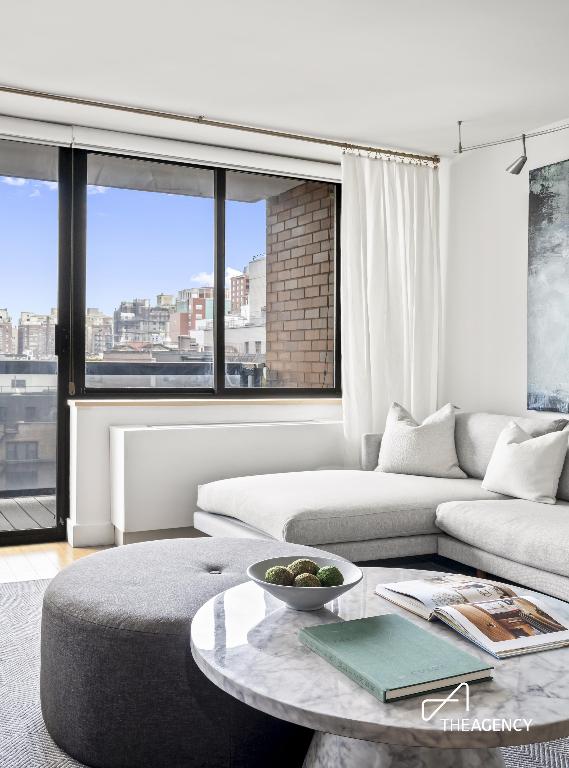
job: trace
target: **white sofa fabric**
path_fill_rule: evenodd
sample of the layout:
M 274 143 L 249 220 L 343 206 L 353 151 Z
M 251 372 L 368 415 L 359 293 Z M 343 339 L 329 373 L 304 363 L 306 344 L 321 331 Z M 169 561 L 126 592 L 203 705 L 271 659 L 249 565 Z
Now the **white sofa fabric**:
M 439 529 L 458 540 L 496 555 L 537 568 L 543 568 L 569 578 L 569 502 L 560 501 L 555 505 L 548 505 L 536 502 L 514 499 L 506 499 L 501 501 L 467 501 L 442 503 L 437 509 L 436 522 Z
M 567 453 L 568 445 L 568 434 L 560 430 L 537 436 L 530 436 L 513 419 L 499 436 L 482 483 L 483 488 L 509 496 L 541 503 L 555 504 L 560 476 Z
M 276 539 L 303 544 L 322 544 L 438 533 L 434 516 L 438 505 L 447 500 L 500 499 L 500 495 L 483 490 L 478 479 L 450 479 L 354 470 L 322 470 L 241 477 L 217 481 L 201 486 L 198 491 L 198 505 L 202 511 L 231 517 Z
M 564 420 L 544 416 L 522 417 L 482 413 L 462 413 L 456 412 L 455 440 L 459 466 L 468 474 L 468 479 L 449 479 L 389 474 L 376 471 L 381 441 L 381 435 L 369 434 L 362 437 L 362 469 L 288 473 L 222 480 L 201 486 L 198 495 L 199 514 L 196 528 L 215 535 L 215 518 L 224 520 L 224 530 L 229 527 L 233 535 L 249 536 L 252 528 L 269 537 L 304 544 L 313 544 L 353 560 L 379 560 L 391 557 L 437 552 L 465 564 L 569 600 L 569 504 L 548 505 L 514 499 L 485 491 L 481 485 L 498 436 L 513 417 L 528 434 L 536 435 L 565 426 Z M 569 502 L 569 454 L 561 474 L 557 495 L 561 502 Z
M 430 415 L 419 425 L 406 409 L 394 401 L 388 412 L 384 433 L 381 441 L 377 471 L 442 478 L 465 479 L 465 473 L 459 468 L 455 445 L 455 407 L 449 403 Z
M 522 417 L 483 413 L 464 413 L 458 412 L 456 416 L 455 429 L 455 442 L 459 464 L 469 477 L 473 477 L 483 480 L 498 438 L 501 433 L 507 426 L 512 419 L 529 435 L 536 436 L 566 423 L 564 419 L 545 417 Z M 557 497 L 569 501 L 569 452 L 561 474 Z M 373 460 L 368 456 L 368 461 Z

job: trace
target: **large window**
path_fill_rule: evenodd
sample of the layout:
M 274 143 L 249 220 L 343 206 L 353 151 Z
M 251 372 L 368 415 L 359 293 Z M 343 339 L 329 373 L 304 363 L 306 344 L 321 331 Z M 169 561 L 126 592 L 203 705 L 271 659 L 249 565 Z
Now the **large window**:
M 218 168 L 199 167 L 183 162 L 125 156 L 73 148 L 37 147 L 16 142 L 0 142 L 0 251 L 7 256 L 0 286 L 4 291 L 0 299 L 0 435 L 18 420 L 21 440 L 35 437 L 47 419 L 55 431 L 56 399 L 82 396 L 131 397 L 135 394 L 154 396 L 334 395 L 340 392 L 338 256 L 339 186 L 329 182 Z M 50 394 L 51 408 L 41 405 Z
M 179 164 L 88 153 L 86 165 L 86 275 L 84 388 L 86 392 L 174 391 L 206 394 L 291 392 L 326 393 L 339 390 L 337 363 L 337 293 L 336 184 L 243 172 L 197 168 Z
M 337 279 L 337 186 L 330 183 L 254 173 L 201 168 L 173 163 L 83 152 L 86 235 L 86 259 L 84 321 L 84 379 L 77 391 L 124 394 L 130 391 L 214 395 L 290 393 L 322 394 L 339 391 Z

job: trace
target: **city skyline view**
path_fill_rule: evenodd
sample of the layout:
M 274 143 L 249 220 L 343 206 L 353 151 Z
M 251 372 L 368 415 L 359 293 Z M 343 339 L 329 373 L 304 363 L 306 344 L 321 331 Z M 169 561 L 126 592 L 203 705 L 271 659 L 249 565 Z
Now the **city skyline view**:
M 154 303 L 159 292 L 176 295 L 179 290 L 213 285 L 213 199 L 191 196 L 90 186 L 88 191 L 87 276 L 87 305 L 111 315 L 122 301 L 140 298 Z M 0 249 L 3 277 L 0 287 L 0 308 L 7 308 L 15 324 L 23 311 L 47 315 L 57 304 L 58 198 L 56 182 L 0 176 Z M 227 201 L 226 267 L 227 285 L 231 276 L 242 273 L 244 267 L 253 257 L 265 254 L 266 202 L 262 200 L 254 203 Z
M 84 345 L 85 385 L 91 388 L 181 387 L 212 388 L 214 381 L 213 356 L 221 351 L 216 348 L 214 320 L 218 311 L 224 316 L 225 342 L 221 352 L 226 364 L 226 387 L 328 386 L 333 379 L 334 320 L 333 309 L 334 271 L 333 186 L 325 183 L 230 173 L 223 228 L 225 245 L 225 303 L 219 307 L 214 292 L 214 221 L 213 176 L 209 170 L 185 171 L 151 162 L 95 156 L 87 171 L 85 236 L 86 258 Z M 3 265 L 0 287 L 0 362 L 6 366 L 6 388 L 19 388 L 18 365 L 54 363 L 56 355 L 59 214 L 57 182 L 0 175 L 0 249 Z

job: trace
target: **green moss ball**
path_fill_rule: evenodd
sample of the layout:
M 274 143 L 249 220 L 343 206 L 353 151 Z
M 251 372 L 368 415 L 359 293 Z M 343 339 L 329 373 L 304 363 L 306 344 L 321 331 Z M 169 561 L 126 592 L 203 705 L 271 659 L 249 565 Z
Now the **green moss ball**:
M 344 580 L 343 575 L 337 567 L 333 566 L 326 566 L 318 570 L 317 577 L 322 585 L 326 587 L 339 586 L 343 584 Z
M 321 583 L 318 577 L 313 574 L 309 573 L 302 573 L 294 578 L 294 587 L 322 587 Z
M 294 576 L 285 566 L 275 566 L 267 569 L 265 576 L 265 581 L 272 584 L 284 586 L 291 586 L 294 581 Z
M 320 567 L 313 561 L 309 559 L 297 559 L 288 566 L 288 570 L 296 577 L 302 574 L 309 574 L 316 575 Z

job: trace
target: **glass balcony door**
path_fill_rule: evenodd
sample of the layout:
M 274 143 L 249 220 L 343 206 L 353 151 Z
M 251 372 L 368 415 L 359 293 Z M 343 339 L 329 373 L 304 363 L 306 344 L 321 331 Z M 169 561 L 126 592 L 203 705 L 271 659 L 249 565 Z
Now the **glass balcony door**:
M 59 538 L 63 535 L 63 515 L 58 513 L 57 493 L 59 421 L 59 369 L 56 347 L 58 316 L 59 213 L 58 148 L 0 140 L 0 544 Z

